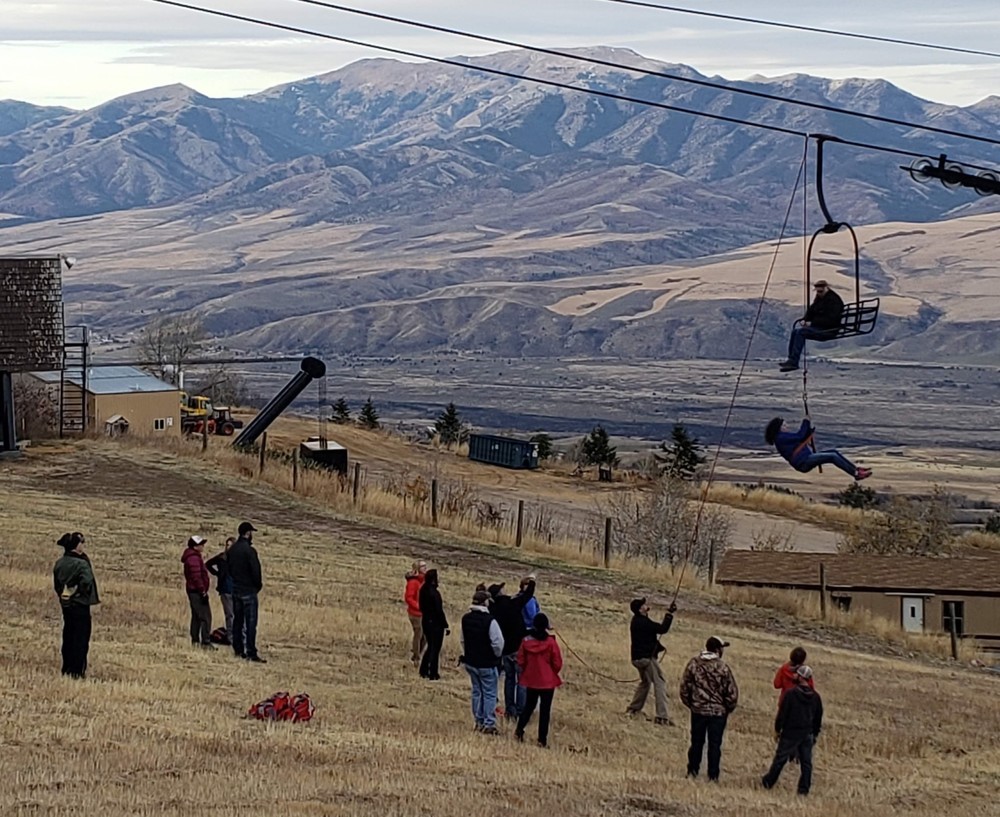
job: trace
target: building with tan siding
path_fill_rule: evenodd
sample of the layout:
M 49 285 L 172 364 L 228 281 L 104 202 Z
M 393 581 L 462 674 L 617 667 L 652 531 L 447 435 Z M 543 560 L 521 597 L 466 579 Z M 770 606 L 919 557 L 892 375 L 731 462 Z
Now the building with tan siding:
M 84 390 L 86 397 L 86 411 L 88 431 L 108 434 L 114 429 L 125 429 L 124 433 L 141 436 L 176 435 L 181 434 L 180 411 L 180 393 L 177 388 L 137 368 L 126 366 L 95 366 L 87 369 L 86 383 L 78 374 L 66 374 L 65 389 Z M 39 372 L 32 375 L 58 391 L 60 376 L 59 372 Z
M 922 557 L 903 555 L 796 553 L 730 550 L 723 557 L 715 579 L 722 585 L 778 588 L 791 591 L 825 593 L 829 606 L 849 610 L 862 609 L 896 622 L 906 632 L 949 633 L 953 611 L 956 634 L 1000 647 L 1000 554 L 953 557 Z M 821 564 L 825 581 L 825 588 L 821 584 Z

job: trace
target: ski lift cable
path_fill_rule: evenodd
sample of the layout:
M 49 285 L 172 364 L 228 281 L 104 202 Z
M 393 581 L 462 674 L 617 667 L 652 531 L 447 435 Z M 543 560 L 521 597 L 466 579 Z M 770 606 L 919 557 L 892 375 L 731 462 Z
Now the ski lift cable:
M 363 48 L 455 67 L 462 69 L 586 94 L 598 97 L 725 122 L 740 126 L 754 128 L 796 137 L 819 136 L 801 130 L 728 116 L 612 92 L 478 64 L 469 59 L 447 58 L 434 56 L 424 53 L 350 38 L 306 28 L 196 5 L 178 0 L 149 0 L 155 3 L 226 19 L 355 46 Z M 825 139 L 849 146 L 911 158 L 924 159 L 936 150 L 920 152 L 846 139 L 831 135 L 824 135 Z M 983 170 L 994 169 L 963 162 L 966 167 Z

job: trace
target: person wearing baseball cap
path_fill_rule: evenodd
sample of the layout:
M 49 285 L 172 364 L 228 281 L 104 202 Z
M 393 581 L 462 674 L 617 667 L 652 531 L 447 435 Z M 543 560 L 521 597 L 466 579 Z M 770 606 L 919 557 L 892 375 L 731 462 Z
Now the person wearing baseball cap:
M 461 621 L 461 638 L 462 656 L 461 661 L 470 677 L 471 687 L 471 705 L 475 731 L 496 736 L 499 732 L 496 725 L 496 714 L 498 691 L 498 669 L 505 644 L 501 628 L 490 612 L 491 595 L 487 592 L 476 590 L 470 608 Z
M 252 543 L 254 534 L 257 530 L 252 523 L 245 521 L 238 526 L 239 536 L 230 549 L 227 556 L 233 588 L 233 631 L 231 635 L 232 645 L 236 656 L 255 663 L 267 663 L 258 653 L 256 640 L 259 612 L 258 595 L 262 588 L 262 573 L 259 557 Z
M 789 339 L 788 358 L 779 365 L 781 373 L 799 369 L 799 361 L 807 340 L 825 341 L 832 340 L 840 326 L 844 309 L 844 303 L 840 296 L 830 288 L 826 280 L 820 279 L 814 285 L 815 299 L 809 307 L 799 326 L 793 328 Z
M 708 780 L 718 782 L 721 769 L 721 753 L 723 738 L 729 714 L 737 707 L 739 692 L 734 676 L 722 658 L 724 649 L 730 644 L 719 636 L 712 636 L 707 639 L 704 651 L 690 660 L 684 672 L 680 688 L 680 699 L 691 712 L 691 743 L 688 754 L 687 774 L 691 777 L 698 777 L 707 737 L 708 749 Z
M 813 689 L 813 671 L 808 665 L 802 664 L 795 669 L 796 685 L 782 699 L 775 722 L 775 731 L 779 738 L 771 767 L 761 780 L 762 787 L 769 790 L 776 784 L 786 763 L 794 757 L 799 760 L 800 772 L 797 789 L 799 795 L 806 795 L 810 792 L 813 767 L 812 754 L 814 744 L 822 729 L 823 708 L 821 696 Z
M 184 574 L 187 595 L 191 612 L 190 633 L 192 644 L 208 649 L 214 649 L 210 639 L 212 628 L 212 617 L 209 597 L 210 579 L 203 555 L 206 539 L 199 535 L 193 535 L 189 539 L 181 558 Z
M 635 716 L 642 712 L 651 685 L 654 691 L 655 711 L 654 724 L 669 725 L 665 680 L 658 660 L 659 656 L 665 649 L 657 637 L 669 631 L 677 608 L 675 603 L 671 603 L 661 622 L 650 619 L 646 597 L 632 599 L 630 609 L 633 615 L 630 624 L 631 658 L 633 666 L 638 670 L 640 679 L 632 700 L 626 710 L 626 715 Z

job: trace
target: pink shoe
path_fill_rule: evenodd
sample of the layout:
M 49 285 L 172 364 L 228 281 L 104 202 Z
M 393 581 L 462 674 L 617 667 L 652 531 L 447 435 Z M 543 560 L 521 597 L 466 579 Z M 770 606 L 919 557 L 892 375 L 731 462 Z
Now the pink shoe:
M 868 468 L 859 467 L 856 469 L 855 480 L 860 481 L 866 479 L 872 475 L 872 470 Z

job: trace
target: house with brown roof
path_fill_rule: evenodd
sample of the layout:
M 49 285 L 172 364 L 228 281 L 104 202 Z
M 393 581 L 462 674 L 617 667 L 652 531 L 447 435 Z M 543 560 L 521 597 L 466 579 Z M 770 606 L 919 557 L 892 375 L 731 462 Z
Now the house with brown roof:
M 715 580 L 725 586 L 765 587 L 826 594 L 828 605 L 846 610 L 862 609 L 897 622 L 907 632 L 950 633 L 953 617 L 956 634 L 1000 646 L 1000 554 L 953 557 L 922 557 L 903 555 L 837 554 L 730 550 L 723 556 Z M 821 586 L 821 571 L 826 586 Z

